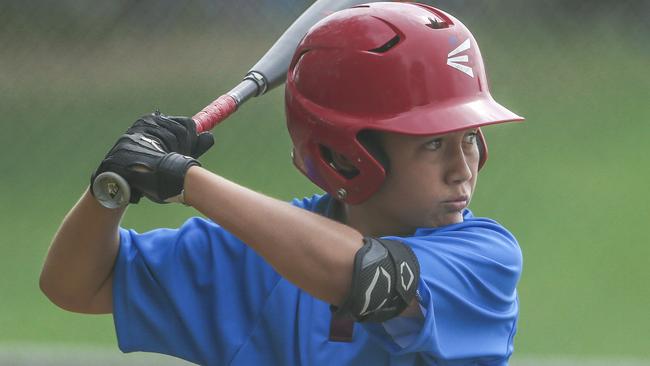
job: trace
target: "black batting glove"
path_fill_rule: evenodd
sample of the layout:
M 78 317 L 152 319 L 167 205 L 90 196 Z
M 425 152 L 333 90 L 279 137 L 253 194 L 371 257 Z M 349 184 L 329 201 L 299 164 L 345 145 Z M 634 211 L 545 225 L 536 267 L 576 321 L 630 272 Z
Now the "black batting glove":
M 208 150 L 214 143 L 212 133 L 206 132 L 197 135 L 196 124 L 190 117 L 170 117 L 156 112 L 142 117 L 135 122 L 132 127 L 127 130 L 126 134 L 142 133 L 142 134 L 155 136 L 162 144 L 164 149 L 169 152 L 175 152 L 184 155 L 190 156 L 196 159 Z
M 213 135 L 209 133 L 196 134 L 195 124 L 191 119 L 184 117 L 168 117 L 157 113 L 144 116 L 136 121 L 119 139 L 103 160 L 91 178 L 91 182 L 101 173 L 109 171 L 119 174 L 128 182 L 131 188 L 130 203 L 137 203 L 143 195 L 155 202 L 162 203 L 176 201 L 183 189 L 184 178 L 187 171 L 191 166 L 201 165 L 196 159 L 213 145 Z

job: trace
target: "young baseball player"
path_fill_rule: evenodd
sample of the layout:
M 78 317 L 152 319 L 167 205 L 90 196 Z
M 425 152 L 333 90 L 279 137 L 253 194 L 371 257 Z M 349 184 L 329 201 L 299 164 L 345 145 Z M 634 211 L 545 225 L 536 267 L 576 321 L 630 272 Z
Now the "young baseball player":
M 193 217 L 177 229 L 160 229 L 142 233 L 118 227 L 124 210 L 103 208 L 87 191 L 65 218 L 53 241 L 41 275 L 41 288 L 54 303 L 68 310 L 85 313 L 113 313 L 120 350 L 158 352 L 209 365 L 506 365 L 512 352 L 518 312 L 516 287 L 523 264 L 519 247 L 513 235 L 496 221 L 475 216 L 467 208 L 474 192 L 479 170 L 487 160 L 487 148 L 479 126 L 523 119 L 491 99 L 479 47 L 467 28 L 451 15 L 426 5 L 407 3 L 373 3 L 335 13 L 313 27 L 299 45 L 289 69 L 286 85 L 286 114 L 297 168 L 327 193 L 285 203 L 250 190 L 202 168 L 196 159 L 212 145 L 212 134 L 197 135 L 192 119 L 154 114 L 141 117 L 114 145 L 93 176 L 109 170 L 122 175 L 133 188 L 132 204 L 144 196 L 156 202 L 182 201 L 208 218 Z

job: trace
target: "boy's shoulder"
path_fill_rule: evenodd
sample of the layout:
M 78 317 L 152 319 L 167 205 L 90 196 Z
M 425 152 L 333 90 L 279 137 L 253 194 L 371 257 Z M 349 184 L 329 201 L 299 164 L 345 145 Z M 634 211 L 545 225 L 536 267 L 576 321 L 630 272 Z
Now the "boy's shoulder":
M 422 237 L 455 233 L 471 233 L 492 231 L 498 234 L 504 235 L 509 238 L 515 239 L 511 232 L 496 220 L 486 217 L 478 217 L 474 215 L 472 211 L 467 208 L 463 210 L 463 221 L 458 223 L 437 227 L 428 227 L 418 228 L 413 235 L 413 237 Z
M 481 258 L 512 266 L 521 269 L 522 257 L 521 249 L 517 240 L 511 232 L 497 221 L 486 217 L 477 217 L 467 208 L 463 216 L 463 222 L 445 226 L 432 228 L 418 228 L 413 235 L 406 237 L 386 237 L 389 239 L 400 240 L 413 248 L 416 252 L 423 254 L 468 260 L 473 261 Z

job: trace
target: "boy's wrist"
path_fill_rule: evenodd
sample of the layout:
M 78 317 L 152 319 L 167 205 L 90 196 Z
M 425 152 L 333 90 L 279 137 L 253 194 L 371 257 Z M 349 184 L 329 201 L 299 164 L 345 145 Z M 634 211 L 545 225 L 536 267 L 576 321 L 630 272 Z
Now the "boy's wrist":
M 184 178 L 183 189 L 180 196 L 181 201 L 180 202 L 187 206 L 193 206 L 192 202 L 194 197 L 193 193 L 192 184 L 195 180 L 197 176 L 200 172 L 201 166 L 195 165 L 189 168 L 186 173 Z

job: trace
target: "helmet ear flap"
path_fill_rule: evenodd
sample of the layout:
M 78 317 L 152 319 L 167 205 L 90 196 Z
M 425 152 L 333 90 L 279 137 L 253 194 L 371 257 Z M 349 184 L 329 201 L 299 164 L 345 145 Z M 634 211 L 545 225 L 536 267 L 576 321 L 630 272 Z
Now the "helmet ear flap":
M 477 132 L 477 143 L 479 151 L 479 162 L 478 167 L 479 171 L 482 168 L 486 161 L 488 156 L 488 150 L 486 141 L 484 136 L 480 128 L 479 128 Z

